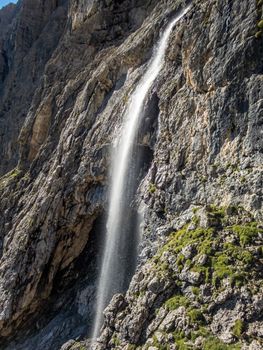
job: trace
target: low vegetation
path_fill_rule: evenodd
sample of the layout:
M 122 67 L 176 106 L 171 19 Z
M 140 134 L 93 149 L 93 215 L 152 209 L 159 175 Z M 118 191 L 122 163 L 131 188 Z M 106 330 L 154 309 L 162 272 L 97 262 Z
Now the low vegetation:
M 245 285 L 249 286 L 250 280 L 257 280 L 258 267 L 263 256 L 260 246 L 260 236 L 263 232 L 259 224 L 241 207 L 223 207 L 209 206 L 206 211 L 207 221 L 207 227 L 200 227 L 201 215 L 198 208 L 194 208 L 192 221 L 176 232 L 172 233 L 168 241 L 153 259 L 156 270 L 173 278 L 179 289 L 174 295 L 164 302 L 163 306 L 170 312 L 184 306 L 186 318 L 188 318 L 190 333 L 186 335 L 182 332 L 177 330 L 173 333 L 174 340 L 177 346 L 178 350 L 193 349 L 195 340 L 199 337 L 203 338 L 202 350 L 240 350 L 244 332 L 246 328 L 244 321 L 238 318 L 233 326 L 232 331 L 236 344 L 226 344 L 212 334 L 209 328 L 209 314 L 207 306 L 202 298 L 200 287 L 205 283 L 212 287 L 212 298 L 216 298 L 223 290 L 226 282 L 236 290 Z M 201 277 L 191 288 L 191 293 L 186 295 L 179 290 L 181 285 L 180 276 L 181 271 L 198 272 Z M 155 346 L 159 349 L 170 349 L 159 345 L 155 337 Z M 185 251 L 191 251 L 190 258 Z M 260 249 L 254 249 L 256 245 Z

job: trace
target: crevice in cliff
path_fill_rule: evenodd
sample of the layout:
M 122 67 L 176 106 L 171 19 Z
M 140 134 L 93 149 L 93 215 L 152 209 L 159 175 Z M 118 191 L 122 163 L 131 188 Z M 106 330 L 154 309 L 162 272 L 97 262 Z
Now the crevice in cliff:
M 51 295 L 58 293 L 62 293 L 66 289 L 73 288 L 77 280 L 81 280 L 86 278 L 87 272 L 87 266 L 89 266 L 88 276 L 92 275 L 95 280 L 96 271 L 100 249 L 102 241 L 103 229 L 105 225 L 105 217 L 104 213 L 99 213 L 94 221 L 91 229 L 89 233 L 89 238 L 83 250 L 77 258 L 67 267 L 62 270 L 58 271 L 54 278 L 52 291 Z

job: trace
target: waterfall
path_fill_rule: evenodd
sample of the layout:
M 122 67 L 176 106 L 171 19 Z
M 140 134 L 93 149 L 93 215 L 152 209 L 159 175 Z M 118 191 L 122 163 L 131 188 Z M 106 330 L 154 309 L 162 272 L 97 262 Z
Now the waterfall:
M 96 316 L 93 331 L 92 339 L 95 339 L 99 333 L 103 318 L 103 311 L 110 299 L 115 293 L 125 291 L 126 284 L 131 276 L 127 275 L 127 268 L 136 261 L 136 250 L 138 242 L 138 232 L 132 232 L 131 227 L 136 231 L 136 218 L 130 213 L 128 208 L 130 199 L 134 193 L 134 184 L 136 176 L 134 169 L 134 157 L 136 160 L 135 142 L 139 127 L 145 100 L 149 91 L 163 66 L 166 51 L 170 34 L 175 25 L 188 11 L 190 7 L 189 5 L 169 23 L 153 52 L 153 56 L 145 73 L 131 96 L 125 115 L 121 139 L 112 156 L 112 170 L 110 196 L 108 218 L 106 228 L 107 231 L 102 263 L 97 292 Z

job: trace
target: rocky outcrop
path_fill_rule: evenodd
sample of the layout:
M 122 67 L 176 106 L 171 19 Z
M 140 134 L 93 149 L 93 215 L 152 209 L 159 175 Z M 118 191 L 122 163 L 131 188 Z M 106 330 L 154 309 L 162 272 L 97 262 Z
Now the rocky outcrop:
M 2 283 L 1 313 L 2 345 L 5 341 L 13 349 L 17 347 L 33 347 L 39 343 L 44 348 L 56 347 L 74 333 L 85 334 L 89 325 L 93 293 L 96 255 L 95 251 L 97 236 L 92 240 L 96 241 L 90 248 L 92 236 L 96 233 L 94 223 L 100 221 L 105 202 L 105 186 L 109 148 L 109 128 L 112 133 L 115 127 L 113 123 L 107 121 L 111 116 L 111 112 L 119 103 L 119 111 L 125 107 L 125 99 L 136 76 L 132 75 L 124 90 L 120 90 L 125 82 L 127 70 L 134 65 L 145 61 L 152 44 L 141 43 L 145 36 L 153 39 L 153 29 L 146 23 L 135 36 L 129 37 L 123 45 L 124 37 L 132 33 L 139 23 L 140 14 L 152 11 L 150 4 L 137 4 L 133 10 L 124 4 L 109 3 L 107 8 L 103 3 L 94 3 L 94 7 L 83 17 L 78 15 L 73 22 L 75 7 L 69 6 L 69 18 L 68 29 L 58 47 L 45 67 L 45 74 L 32 102 L 26 121 L 20 134 L 21 155 L 18 168 L 5 175 L 1 180 L 1 211 L 4 215 L 1 219 L 2 262 L 1 267 Z M 22 337 L 27 329 L 32 329 L 32 338 L 19 345 L 9 339 L 16 329 L 21 330 L 17 337 Z M 117 102 L 113 105 L 106 103 L 116 89 L 114 96 Z M 108 39 L 108 49 L 105 43 L 105 36 L 108 32 L 111 27 L 112 37 Z M 73 57 L 69 62 L 65 64 L 65 57 Z M 138 12 L 136 24 L 132 16 Z M 103 128 L 98 126 L 104 120 Z M 83 287 L 77 286 L 77 280 Z M 43 307 L 47 308 L 43 315 Z
M 262 333 L 263 321 L 262 317 L 263 297 L 261 288 L 262 280 L 262 253 L 261 249 L 263 230 L 253 219 L 250 214 L 245 212 L 242 208 L 231 207 L 225 208 L 208 207 L 199 209 L 195 207 L 191 214 L 192 218 L 179 230 L 169 235 L 167 242 L 150 261 L 141 268 L 135 275 L 125 296 L 116 294 L 105 311 L 105 325 L 98 343 L 95 349 L 233 349 L 262 349 Z
M 0 280 L 0 325 L 1 345 L 3 349 L 57 349 L 68 340 L 86 336 L 91 323 L 94 289 L 103 223 L 103 214 L 107 205 L 107 183 L 110 148 L 119 132 L 128 98 L 144 71 L 160 31 L 181 5 L 180 1 L 127 1 L 34 1 L 24 0 L 12 10 L 11 24 L 0 40 L 6 58 L 1 61 L 0 103 L 3 132 L 1 138 L 3 159 L 0 172 L 4 174 L 0 181 L 0 223 L 1 245 Z M 166 300 L 178 294 L 170 285 L 173 275 L 160 282 L 154 267 L 149 282 L 145 277 L 147 269 L 152 269 L 151 263 L 143 264 L 157 253 L 171 232 L 177 231 L 192 219 L 192 207 L 205 207 L 209 205 L 242 207 L 253 215 L 255 221 L 262 221 L 262 140 L 260 132 L 262 124 L 262 40 L 256 34 L 262 6 L 260 1 L 199 1 L 176 28 L 171 37 L 164 67 L 148 98 L 138 143 L 152 155 L 145 160 L 144 173 L 135 202 L 144 203 L 145 226 L 140 258 L 142 270 L 135 276 L 127 296 L 117 296 L 108 310 L 106 343 L 117 347 L 118 338 L 125 343 L 155 347 L 154 332 L 162 332 L 161 324 L 165 318 L 165 337 L 170 335 L 168 325 L 182 324 L 183 330 L 198 336 L 201 345 L 205 336 L 191 322 L 188 312 L 196 313 L 196 299 L 192 295 L 192 288 L 207 287 L 201 274 L 183 268 L 176 278 L 182 283 L 179 295 L 190 295 L 189 309 L 179 299 L 181 308 L 167 309 Z M 248 293 L 246 281 L 244 289 L 226 283 L 229 296 L 222 309 L 217 305 L 201 317 L 208 318 L 206 331 L 225 342 L 236 340 L 231 328 L 237 320 L 244 321 L 246 336 L 261 322 L 251 300 L 260 296 L 256 290 Z M 152 297 L 160 294 L 159 313 L 153 317 L 151 306 L 139 303 L 136 296 L 130 297 L 134 288 L 140 292 L 145 287 Z M 191 245 L 183 247 L 182 254 L 187 261 L 195 258 L 199 248 Z M 209 304 L 214 293 L 223 298 L 220 291 L 209 282 Z M 223 235 L 220 247 L 227 243 L 228 229 L 219 228 L 216 232 Z M 151 333 L 137 334 L 142 322 L 148 327 L 153 321 Z M 255 318 L 245 319 L 238 309 L 242 303 L 244 312 L 254 312 Z M 197 265 L 206 264 L 207 254 L 199 255 Z M 229 300 L 234 303 L 233 312 L 225 312 Z M 125 317 L 118 321 L 119 329 L 112 329 L 115 317 Z M 262 236 L 250 243 L 249 249 L 258 246 Z M 200 224 L 207 221 L 213 227 L 213 218 L 204 216 Z M 262 278 L 256 269 L 251 284 Z M 229 320 L 229 326 L 220 325 L 218 319 Z M 259 267 L 262 258 L 252 255 Z M 244 224 L 245 215 L 238 218 L 240 226 Z M 189 341 L 178 335 L 177 342 Z M 139 275 L 146 285 L 140 288 Z M 200 305 L 207 304 L 202 298 Z

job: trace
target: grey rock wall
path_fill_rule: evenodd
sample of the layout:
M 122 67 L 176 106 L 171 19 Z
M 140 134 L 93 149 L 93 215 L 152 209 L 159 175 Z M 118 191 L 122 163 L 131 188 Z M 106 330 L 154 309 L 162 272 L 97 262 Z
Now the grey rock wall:
M 57 349 L 68 340 L 86 336 L 91 324 L 95 277 L 97 273 L 103 229 L 104 212 L 107 206 L 107 184 L 111 145 L 120 131 L 126 104 L 133 89 L 144 71 L 160 32 L 180 6 L 180 1 L 112 1 L 32 2 L 24 0 L 10 11 L 11 25 L 0 39 L 1 50 L 6 50 L 10 68 L 0 83 L 0 97 L 2 148 L 0 191 L 0 227 L 1 249 L 0 274 L 0 333 L 2 349 Z M 171 37 L 164 67 L 148 98 L 144 121 L 137 142 L 151 153 L 150 161 L 144 166 L 147 171 L 139 187 L 136 202 L 144 204 L 145 227 L 140 259 L 142 265 L 158 251 L 172 231 L 177 230 L 190 220 L 193 207 L 203 207 L 207 205 L 243 207 L 258 223 L 262 218 L 262 64 L 263 50 L 262 39 L 255 36 L 262 6 L 254 1 L 194 1 L 194 8 L 175 29 Z M 137 328 L 140 323 L 140 317 L 130 321 Z M 7 72 L 6 68 L 0 68 L 0 72 Z

